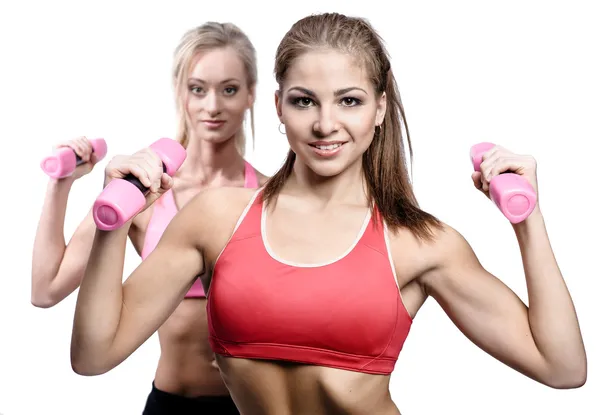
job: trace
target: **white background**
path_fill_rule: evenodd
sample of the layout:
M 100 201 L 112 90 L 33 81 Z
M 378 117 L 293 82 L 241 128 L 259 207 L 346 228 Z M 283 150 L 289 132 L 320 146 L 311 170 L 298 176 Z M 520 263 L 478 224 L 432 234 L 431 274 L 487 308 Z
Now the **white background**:
M 110 153 L 91 174 L 74 184 L 65 229 L 69 237 L 101 189 L 103 169 L 110 157 L 120 153 L 131 153 L 161 137 L 175 134 L 174 109 L 170 79 L 171 55 L 183 32 L 208 20 L 232 21 L 245 30 L 258 49 L 259 83 L 256 109 L 257 141 L 254 153 L 249 143 L 248 159 L 266 174 L 274 174 L 288 149 L 285 137 L 279 133 L 273 101 L 275 85 L 272 73 L 276 46 L 293 22 L 314 12 L 335 11 L 368 17 L 386 40 L 406 110 L 415 150 L 414 183 L 422 206 L 464 234 L 487 269 L 498 276 L 526 301 L 526 290 L 517 243 L 508 222 L 493 205 L 472 187 L 468 147 L 479 141 L 493 141 L 517 152 L 533 154 L 537 158 L 541 204 L 556 255 L 577 307 L 589 357 L 589 380 L 582 389 L 562 391 L 544 387 L 504 366 L 475 347 L 453 325 L 436 303 L 430 299 L 419 313 L 392 377 L 392 397 L 404 414 L 544 414 L 595 415 L 600 414 L 599 251 L 598 153 L 600 100 L 599 15 L 591 1 L 411 1 L 394 1 L 394 13 L 384 1 L 325 1 L 280 2 L 270 8 L 249 1 L 191 2 L 55 2 L 4 2 L 0 9 L 0 129 L 3 168 L 0 241 L 3 266 L 0 281 L 0 412 L 5 415 L 44 414 L 140 414 L 151 385 L 159 351 L 156 335 L 121 365 L 105 375 L 85 378 L 72 373 L 69 361 L 70 334 L 76 294 L 51 309 L 35 309 L 30 303 L 30 268 L 32 244 L 47 181 L 38 164 L 55 142 L 81 135 L 107 138 Z M 140 262 L 133 249 L 128 245 L 126 275 Z

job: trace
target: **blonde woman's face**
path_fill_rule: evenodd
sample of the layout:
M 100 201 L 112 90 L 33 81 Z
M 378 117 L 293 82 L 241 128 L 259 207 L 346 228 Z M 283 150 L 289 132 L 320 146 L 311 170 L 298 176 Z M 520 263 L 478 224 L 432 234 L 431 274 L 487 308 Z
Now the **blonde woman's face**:
M 187 82 L 186 97 L 186 109 L 190 124 L 191 137 L 216 143 L 221 143 L 233 138 L 242 127 L 245 113 L 252 106 L 254 99 L 254 93 L 248 87 L 247 75 L 242 61 L 234 49 L 228 47 L 199 52 L 192 60 Z

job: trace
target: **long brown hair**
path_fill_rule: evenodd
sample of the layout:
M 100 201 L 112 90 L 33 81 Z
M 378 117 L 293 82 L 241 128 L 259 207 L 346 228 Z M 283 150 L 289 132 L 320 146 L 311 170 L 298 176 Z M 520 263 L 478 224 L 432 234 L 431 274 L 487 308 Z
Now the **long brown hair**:
M 373 142 L 363 155 L 363 167 L 369 200 L 376 206 L 390 230 L 395 231 L 402 227 L 408 228 L 417 236 L 426 239 L 432 238 L 431 227 L 441 227 L 441 221 L 420 209 L 409 178 L 402 130 L 404 126 L 411 162 L 413 153 L 404 110 L 386 49 L 381 38 L 366 19 L 351 17 L 336 13 L 326 13 L 307 17 L 296 22 L 283 38 L 277 50 L 275 65 L 275 77 L 281 89 L 287 71 L 297 57 L 312 50 L 326 48 L 340 51 L 356 57 L 368 72 L 378 96 L 386 92 L 387 108 L 383 123 L 374 132 Z M 267 203 L 275 199 L 292 172 L 296 155 L 291 149 L 282 167 L 266 184 L 263 194 L 263 200 Z

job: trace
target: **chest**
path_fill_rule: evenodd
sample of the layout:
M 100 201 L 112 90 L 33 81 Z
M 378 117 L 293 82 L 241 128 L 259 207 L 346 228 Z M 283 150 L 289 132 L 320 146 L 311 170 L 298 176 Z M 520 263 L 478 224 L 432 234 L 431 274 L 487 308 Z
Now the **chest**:
M 261 241 L 272 256 L 279 261 L 286 263 L 314 265 L 329 263 L 340 259 L 354 249 L 362 237 L 371 217 L 371 212 L 366 208 L 349 208 L 342 212 L 304 212 L 300 210 L 284 209 L 269 214 L 266 210 L 262 212 L 261 223 Z

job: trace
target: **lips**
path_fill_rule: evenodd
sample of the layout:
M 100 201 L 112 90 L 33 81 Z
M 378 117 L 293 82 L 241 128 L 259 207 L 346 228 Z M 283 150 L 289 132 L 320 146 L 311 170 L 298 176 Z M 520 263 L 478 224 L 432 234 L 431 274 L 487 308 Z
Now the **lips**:
M 343 146 L 347 142 L 343 141 L 317 141 L 308 144 L 313 150 L 316 154 L 322 157 L 331 157 L 339 153 L 343 147 Z
M 212 128 L 216 128 L 224 124 L 226 122 L 223 120 L 202 120 L 202 123 L 206 125 L 207 127 Z
M 322 140 L 324 141 L 317 141 L 309 143 L 310 146 L 321 149 L 334 148 L 338 147 L 346 143 L 346 141 L 342 141 L 336 140 L 338 141 L 326 141 Z

